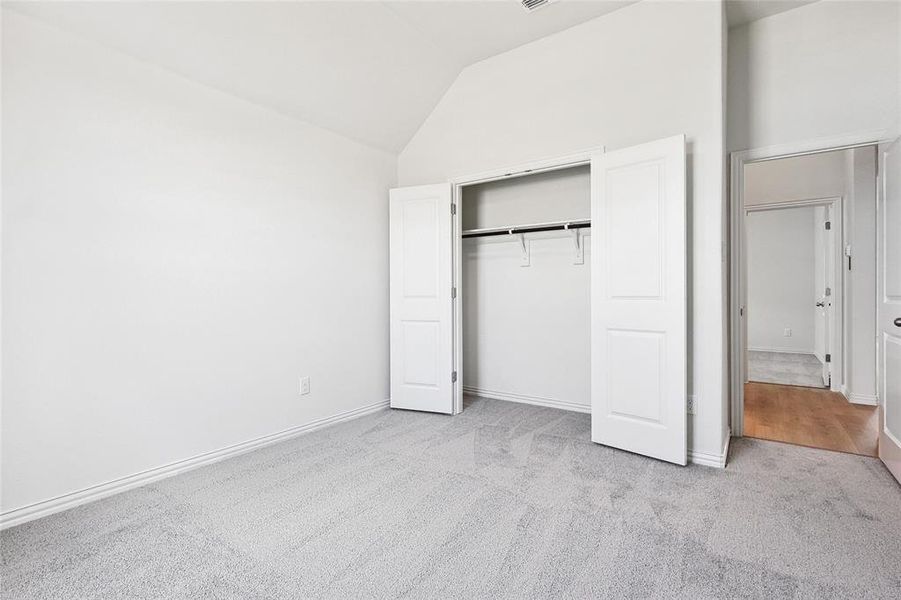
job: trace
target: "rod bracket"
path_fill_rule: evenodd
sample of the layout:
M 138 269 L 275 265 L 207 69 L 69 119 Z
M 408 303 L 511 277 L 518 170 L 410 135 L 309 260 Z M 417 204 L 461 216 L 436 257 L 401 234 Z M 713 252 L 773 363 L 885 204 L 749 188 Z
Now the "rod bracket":
M 584 249 L 580 229 L 576 228 L 570 229 L 570 224 L 566 224 L 564 229 L 570 232 L 574 246 L 574 251 L 573 264 L 578 265 L 584 265 Z
M 526 240 L 524 233 L 518 233 L 521 249 L 521 259 L 520 266 L 525 267 L 530 266 L 530 245 L 528 240 Z M 511 234 L 513 234 L 513 230 L 511 229 Z

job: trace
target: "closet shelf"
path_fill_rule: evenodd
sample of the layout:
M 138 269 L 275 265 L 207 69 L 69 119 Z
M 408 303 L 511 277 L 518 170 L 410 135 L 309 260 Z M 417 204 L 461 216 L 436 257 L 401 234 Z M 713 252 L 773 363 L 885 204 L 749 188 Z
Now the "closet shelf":
M 582 220 L 559 221 L 501 227 L 462 230 L 462 238 L 482 237 L 519 234 L 560 230 L 571 230 L 587 228 L 591 227 L 591 219 L 580 219 Z

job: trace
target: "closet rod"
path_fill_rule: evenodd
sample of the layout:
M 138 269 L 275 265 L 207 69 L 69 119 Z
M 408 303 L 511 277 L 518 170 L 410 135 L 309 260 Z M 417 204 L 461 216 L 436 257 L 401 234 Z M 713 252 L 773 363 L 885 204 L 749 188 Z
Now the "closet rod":
M 588 228 L 592 227 L 590 219 L 580 220 L 551 222 L 525 225 L 467 230 L 462 231 L 462 238 L 497 236 L 527 233 Z

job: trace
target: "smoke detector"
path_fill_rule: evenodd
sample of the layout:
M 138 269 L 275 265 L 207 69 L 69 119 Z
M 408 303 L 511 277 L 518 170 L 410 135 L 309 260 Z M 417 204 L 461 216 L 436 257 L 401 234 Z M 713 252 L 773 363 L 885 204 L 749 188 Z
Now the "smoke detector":
M 521 5 L 522 5 L 526 12 L 532 12 L 549 4 L 555 0 L 520 0 Z

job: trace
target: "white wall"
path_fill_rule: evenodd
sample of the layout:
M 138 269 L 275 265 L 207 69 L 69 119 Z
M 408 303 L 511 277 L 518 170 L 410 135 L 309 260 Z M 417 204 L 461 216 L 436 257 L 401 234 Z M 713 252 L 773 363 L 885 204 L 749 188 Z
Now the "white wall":
M 690 391 L 696 395 L 697 406 L 689 448 L 694 452 L 721 455 L 725 434 L 725 345 L 723 255 L 723 35 L 722 6 L 718 3 L 641 2 L 466 68 L 402 153 L 398 162 L 401 185 L 446 181 L 450 177 L 471 174 L 602 145 L 615 149 L 685 132 L 689 146 L 690 290 Z
M 3 298 L 2 511 L 9 511 L 104 482 L 385 400 L 388 396 L 387 189 L 395 182 L 396 158 L 236 99 L 5 10 L 2 33 Z M 312 394 L 298 398 L 298 375 L 311 375 Z
M 584 264 L 574 265 L 574 244 L 569 233 L 553 232 L 527 234 L 530 253 L 530 267 L 521 267 L 521 249 L 518 238 L 503 237 L 471 238 L 464 240 L 462 301 L 464 332 L 463 346 L 464 368 L 464 385 L 468 390 L 496 395 L 555 402 L 586 409 L 590 406 L 590 236 L 584 228 L 583 247 Z M 534 223 L 590 217 L 590 174 L 587 166 L 463 188 L 462 215 L 463 229 Z
M 839 197 L 843 195 L 847 188 L 846 164 L 848 151 L 837 151 L 752 163 L 745 166 L 744 179 L 744 201 L 746 206 L 752 206 L 818 198 Z
M 849 399 L 856 402 L 876 403 L 876 340 L 877 334 L 876 317 L 876 148 L 857 148 L 846 154 L 848 169 L 845 215 L 846 244 L 852 247 L 851 269 L 844 267 L 846 298 L 845 344 L 846 368 L 844 380 Z
M 900 3 L 894 0 L 878 1 L 826 1 L 813 3 L 729 30 L 728 148 L 735 150 L 809 141 L 872 131 L 873 141 L 892 137 L 899 133 L 899 78 L 901 74 L 901 29 L 899 25 Z
M 814 304 L 817 294 L 815 287 L 815 207 L 798 208 L 752 212 L 746 219 L 748 284 L 747 314 L 748 318 L 748 348 L 753 350 L 814 353 L 816 320 Z M 791 337 L 784 336 L 784 329 L 791 329 Z
M 463 230 L 564 220 L 590 219 L 590 170 L 588 166 L 581 166 L 527 176 L 463 187 L 462 210 L 461 217 Z

